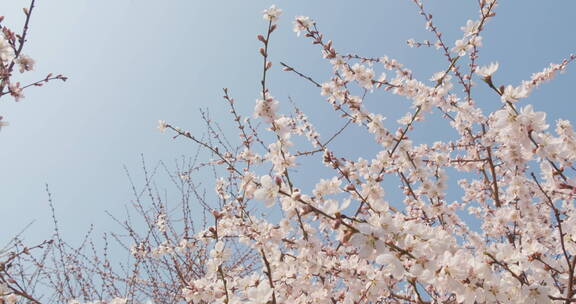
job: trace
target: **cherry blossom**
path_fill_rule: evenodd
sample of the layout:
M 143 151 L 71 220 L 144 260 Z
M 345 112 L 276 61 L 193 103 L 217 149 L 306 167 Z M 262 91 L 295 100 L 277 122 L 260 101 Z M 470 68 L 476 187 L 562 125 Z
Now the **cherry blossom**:
M 20 55 L 18 59 L 16 61 L 18 64 L 20 73 L 24 73 L 26 71 L 31 71 L 34 69 L 35 63 L 34 59 L 31 58 L 31 57 L 24 55 Z
M 484 78 L 486 78 L 491 77 L 498 69 L 499 65 L 496 61 L 496 63 L 491 63 L 490 65 L 477 68 L 475 72 Z
M 135 263 L 126 278 L 111 273 L 108 264 L 98 269 L 92 259 L 85 269 L 97 268 L 104 279 L 113 276 L 134 290 L 129 294 L 116 294 L 86 303 L 139 303 L 133 295 L 151 296 L 176 302 L 208 303 L 571 303 L 576 298 L 576 169 L 576 133 L 568 116 L 553 123 L 539 105 L 526 103 L 533 90 L 563 72 L 576 57 L 572 55 L 537 72 L 515 86 L 492 79 L 500 64 L 477 67 L 483 32 L 489 30 L 497 5 L 497 0 L 478 0 L 478 16 L 462 26 L 463 36 L 448 42 L 420 0 L 413 0 L 435 42 L 408 40 L 410 46 L 435 46 L 444 59 L 441 69 L 422 79 L 405 64 L 387 56 L 369 57 L 342 51 L 339 44 L 320 31 L 321 22 L 302 16 L 296 17 L 292 30 L 311 44 L 328 64 L 327 75 L 317 80 L 287 63 L 281 63 L 284 71 L 315 88 L 319 98 L 343 123 L 339 130 L 321 131 L 298 105 L 298 101 L 287 97 L 274 98 L 267 74 L 273 68 L 268 52 L 281 10 L 273 6 L 263 12 L 268 28 L 259 36 L 262 79 L 253 96 L 259 96 L 250 114 L 240 115 L 227 88 L 223 92 L 241 140 L 235 147 L 205 118 L 209 131 L 204 137 L 159 121 L 158 129 L 175 133 L 174 139 L 189 140 L 210 154 L 208 161 L 190 168 L 178 168 L 172 178 L 182 193 L 194 193 L 203 210 L 204 226 L 197 227 L 173 214 L 174 210 L 151 193 L 152 212 L 139 205 L 149 227 L 143 237 L 128 225 L 129 244 L 125 246 Z M 398 118 L 383 110 L 375 111 L 369 101 L 373 93 L 394 95 L 405 101 L 408 113 Z M 210 198 L 196 187 L 192 173 L 204 167 L 212 169 L 214 196 Z M 437 112 L 436 122 L 452 130 L 443 134 L 430 133 L 424 142 L 412 134 Z M 344 131 L 350 126 L 367 136 L 355 138 L 361 144 L 352 151 L 339 151 L 335 141 L 348 142 Z M 477 85 L 471 80 L 475 72 L 492 93 L 477 102 Z M 86 274 L 72 267 L 49 278 L 56 280 L 65 274 Z M 0 285 L 0 295 L 4 301 L 16 293 Z M 185 198 L 182 214 L 190 220 L 189 199 Z M 82 304 L 69 295 L 60 299 Z M 377 149 L 364 152 L 363 144 Z
M 301 32 L 306 30 L 310 28 L 314 23 L 309 17 L 305 16 L 297 16 L 293 22 L 293 31 L 298 35 L 296 36 L 300 36 Z
M 0 35 L 0 59 L 4 64 L 13 60 L 15 56 L 14 51 L 7 39 L 2 35 Z
M 511 85 L 509 85 L 504 88 L 504 92 L 502 93 L 501 100 L 504 102 L 517 102 L 519 99 L 527 97 L 529 93 L 527 89 L 526 88 L 522 86 L 514 87 Z
M 271 6 L 271 7 L 263 11 L 263 17 L 265 20 L 269 20 L 271 22 L 275 22 L 280 18 L 278 17 L 282 14 L 282 10 L 278 8 L 274 5 Z
M 271 207 L 274 203 L 279 191 L 279 187 L 273 179 L 270 176 L 266 175 L 261 177 L 260 182 L 260 187 L 254 192 L 254 196 L 256 199 L 264 201 L 267 207 Z
M 345 159 L 321 142 L 321 136 L 298 108 L 294 119 L 280 112 L 279 101 L 270 96 L 264 81 L 262 99 L 257 100 L 253 117 L 262 120 L 276 138 L 268 145 L 260 164 L 267 164 L 275 176 L 259 175 L 254 171 L 238 169 L 242 192 L 242 204 L 229 203 L 217 216 L 218 237 L 237 235 L 241 243 L 261 255 L 262 274 L 239 275 L 232 270 L 211 278 L 213 289 L 207 290 L 207 277 L 192 281 L 182 290 L 187 299 L 231 302 L 239 298 L 251 303 L 298 303 L 303 302 L 358 303 L 410 301 L 420 303 L 452 302 L 463 303 L 547 303 L 567 297 L 567 272 L 573 271 L 561 256 L 576 254 L 576 245 L 565 245 L 564 253 L 558 245 L 565 237 L 556 233 L 558 220 L 553 218 L 561 209 L 571 219 L 574 207 L 559 207 L 553 202 L 576 189 L 576 183 L 563 181 L 565 168 L 575 159 L 576 136 L 570 123 L 564 120 L 557 123 L 556 135 L 550 134 L 546 114 L 529 105 L 515 106 L 522 99 L 528 97 L 533 88 L 565 68 L 572 58 L 532 76 L 532 80 L 515 87 L 511 85 L 498 89 L 491 78 L 498 69 L 498 62 L 482 67 L 470 66 L 470 75 L 477 72 L 495 92 L 493 98 L 507 103 L 501 108 L 485 115 L 470 97 L 464 101 L 454 89 L 459 82 L 470 95 L 473 87 L 462 77 L 463 55 L 470 54 L 469 60 L 475 60 L 475 53 L 482 44 L 481 32 L 493 13 L 497 1 L 480 1 L 480 19 L 466 22 L 463 38 L 456 41 L 452 56 L 442 42 L 437 43 L 449 59 L 447 67 L 431 76 L 432 85 L 413 77 L 412 72 L 388 57 L 372 58 L 340 54 L 333 41 L 326 41 L 309 17 L 296 17 L 294 32 L 305 32 L 332 66 L 333 76 L 321 84 L 284 63 L 284 69 L 314 83 L 325 100 L 348 121 L 357 124 L 371 134 L 383 150 L 371 159 Z M 382 89 L 409 99 L 414 110 L 401 117 L 398 130 L 387 130 L 383 113 L 374 113 L 365 108 L 363 98 L 352 93 L 351 85 L 369 91 Z M 294 153 L 293 136 L 304 136 L 321 156 L 323 164 L 334 172 L 333 177 L 321 177 L 308 195 L 292 177 L 303 154 Z M 443 112 L 459 137 L 449 142 L 436 142 L 432 145 L 417 144 L 405 136 L 435 108 Z M 245 213 L 244 200 L 252 198 L 271 208 L 278 201 L 283 214 L 279 223 Z M 447 202 L 450 175 L 448 169 L 467 173 L 474 177 L 457 181 L 464 194 L 459 200 Z M 399 179 L 405 196 L 401 210 L 387 202 L 387 182 L 393 178 Z M 481 220 L 480 230 L 472 229 L 459 213 L 462 209 Z M 210 265 L 213 273 L 224 264 L 218 256 Z M 438 32 L 430 16 L 424 13 L 429 31 Z M 374 66 L 375 61 L 381 63 L 383 68 L 395 75 L 391 77 Z M 250 159 L 248 152 L 244 149 L 236 159 Z M 533 169 L 541 171 L 541 175 L 532 174 Z M 553 189 L 570 190 L 560 194 Z M 214 245 L 222 248 L 222 240 Z M 422 11 L 423 5 L 415 1 Z
M 22 83 L 17 79 L 18 77 L 14 72 L 16 67 L 20 73 L 25 73 L 34 70 L 36 62 L 33 58 L 23 53 L 27 44 L 29 31 L 30 27 L 29 24 L 32 17 L 32 13 L 36 5 L 36 0 L 29 0 L 29 6 L 22 9 L 25 19 L 23 28 L 18 32 L 16 32 L 6 25 L 4 16 L 0 16 L 0 98 L 9 95 L 13 97 L 17 102 L 24 98 L 24 91 L 34 87 L 39 87 L 53 80 L 59 80 L 66 81 L 68 78 L 60 74 L 56 75 L 50 73 L 45 77 L 30 83 Z M 5 122 L 0 121 L 0 128 L 9 125 Z

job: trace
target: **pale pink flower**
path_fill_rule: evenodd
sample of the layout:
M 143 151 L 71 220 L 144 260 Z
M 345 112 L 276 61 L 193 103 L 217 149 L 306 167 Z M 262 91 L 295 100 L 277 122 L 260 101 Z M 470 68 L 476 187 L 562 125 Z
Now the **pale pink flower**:
M 484 78 L 486 78 L 491 77 L 498 69 L 499 65 L 496 61 L 496 63 L 491 63 L 490 65 L 486 66 L 478 67 L 475 72 Z
M 260 178 L 260 187 L 254 192 L 254 196 L 256 199 L 264 201 L 265 205 L 269 207 L 273 206 L 276 198 L 280 189 L 280 188 L 275 182 L 269 175 L 265 175 Z
M 31 57 L 24 55 L 20 55 L 18 59 L 16 61 L 19 66 L 19 69 L 20 73 L 24 73 L 26 71 L 31 71 L 34 69 L 35 61 Z
M 272 22 L 276 22 L 279 18 L 279 17 L 282 13 L 282 10 L 277 8 L 275 5 L 272 5 L 271 7 L 263 11 L 263 18 Z
M 9 91 L 11 96 L 14 97 L 15 101 L 20 101 L 23 97 L 24 99 L 23 90 L 20 86 L 20 83 L 18 82 L 14 83 L 10 83 L 8 86 Z
M 305 16 L 297 16 L 293 22 L 293 31 L 298 35 L 296 36 L 300 36 L 302 30 L 303 31 L 309 29 L 315 23 L 309 17 Z
M 462 56 L 466 55 L 466 52 L 472 47 L 467 39 L 460 39 L 455 42 L 455 46 L 452 48 L 452 52 L 456 53 L 459 55 L 457 56 Z
M 513 85 L 508 85 L 504 90 L 501 97 L 502 102 L 511 102 L 513 103 L 518 101 L 519 99 L 524 98 L 528 96 L 528 92 L 523 86 L 515 87 L 511 86 Z
M 461 29 L 464 33 L 466 38 L 467 37 L 476 34 L 479 28 L 480 23 L 481 22 L 477 20 L 477 21 L 468 20 L 465 26 L 461 27 Z

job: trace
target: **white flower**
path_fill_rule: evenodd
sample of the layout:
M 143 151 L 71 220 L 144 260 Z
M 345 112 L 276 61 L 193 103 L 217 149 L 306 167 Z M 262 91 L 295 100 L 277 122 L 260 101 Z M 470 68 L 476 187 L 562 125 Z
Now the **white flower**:
M 251 304 L 264 304 L 269 303 L 274 289 L 271 289 L 269 284 L 266 279 L 260 279 L 258 286 L 250 288 L 246 292 Z
M 137 258 L 141 258 L 146 256 L 146 251 L 145 244 L 143 243 L 139 243 L 138 245 L 134 244 L 131 247 L 130 251 L 132 256 L 136 257 Z
M 341 192 L 340 186 L 341 182 L 336 176 L 331 179 L 325 180 L 326 179 L 321 179 L 319 183 L 317 183 L 314 190 L 313 191 L 314 195 L 318 197 L 324 197 L 322 196 L 339 193 Z
M 372 79 L 374 76 L 374 70 L 370 69 L 363 65 L 357 63 L 352 66 L 353 77 L 359 84 L 359 85 L 367 89 L 371 89 L 372 87 Z
M 474 36 L 476 37 L 472 37 L 469 42 L 471 48 L 475 46 L 476 47 L 481 47 L 482 45 L 482 37 L 480 36 Z
M 254 193 L 254 197 L 259 200 L 263 200 L 268 208 L 269 207 L 273 206 L 276 197 L 280 188 L 274 181 L 270 176 L 267 175 L 260 178 L 260 182 L 261 186 Z
M 18 82 L 14 83 L 10 83 L 8 86 L 8 90 L 9 88 L 10 95 L 14 97 L 15 101 L 19 101 L 23 98 L 24 98 L 23 92 L 23 88 L 20 87 L 20 83 Z
M 158 126 L 157 127 L 160 131 L 161 132 L 165 132 L 165 131 L 167 127 L 167 123 L 163 120 L 159 120 L 158 122 Z
M 18 59 L 16 61 L 18 64 L 20 73 L 22 73 L 26 71 L 32 71 L 34 68 L 35 62 L 31 57 L 24 55 L 20 55 Z
M 396 278 L 401 278 L 405 271 L 405 270 L 402 264 L 398 258 L 393 255 L 389 253 L 385 253 L 376 257 L 376 263 L 377 263 L 383 266 Z
M 515 102 L 519 100 L 520 98 L 524 98 L 528 96 L 528 92 L 525 88 L 521 86 L 517 87 L 513 87 L 512 85 L 508 85 L 502 94 L 501 98 L 502 102 Z
M 532 131 L 541 131 L 545 130 L 549 127 L 546 123 L 546 112 L 534 112 L 532 105 L 527 105 L 521 109 L 517 119 L 527 130 Z
M 11 61 L 14 57 L 15 56 L 13 48 L 11 47 L 9 43 L 5 38 L 0 35 L 0 61 L 3 62 L 7 62 Z
M 476 21 L 468 20 L 466 25 L 460 28 L 465 33 L 465 37 L 470 36 L 476 33 L 479 27 L 480 23 L 480 21 Z
M 441 71 L 434 73 L 430 79 L 430 81 L 437 82 L 443 78 L 449 76 L 445 71 Z
M 300 32 L 307 29 L 311 27 L 314 23 L 309 17 L 305 16 L 297 16 L 293 22 L 293 31 L 297 33 L 297 36 L 300 36 Z
M 272 22 L 276 22 L 281 14 L 282 14 L 282 10 L 275 7 L 277 6 L 273 5 L 271 7 L 263 11 L 263 18 Z
M 268 95 L 266 99 L 260 99 L 256 100 L 256 105 L 254 111 L 254 118 L 260 117 L 264 118 L 267 122 L 271 122 L 270 123 L 276 119 L 276 113 L 279 107 L 279 102 L 272 97 Z
M 491 63 L 490 65 L 481 67 L 478 67 L 475 72 L 484 78 L 486 78 L 491 77 L 498 69 L 499 65 L 496 61 L 496 63 Z
M 221 262 L 228 259 L 231 255 L 231 253 L 229 249 L 225 247 L 225 245 L 223 241 L 219 240 L 214 246 L 214 247 L 210 254 L 212 257 L 217 259 L 221 261 Z
M 471 48 L 471 46 L 468 40 L 464 39 L 460 39 L 462 40 L 457 40 L 455 43 L 455 47 L 451 50 L 459 55 L 457 56 L 462 56 L 466 55 L 467 50 Z

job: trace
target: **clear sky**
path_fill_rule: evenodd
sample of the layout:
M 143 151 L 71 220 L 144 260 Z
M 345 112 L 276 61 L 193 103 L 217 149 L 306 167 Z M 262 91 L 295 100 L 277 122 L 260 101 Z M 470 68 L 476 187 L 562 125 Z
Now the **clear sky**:
M 306 15 L 316 20 L 320 29 L 338 50 L 369 56 L 389 56 L 398 59 L 421 80 L 426 80 L 435 72 L 445 69 L 448 62 L 434 49 L 410 49 L 405 42 L 409 38 L 433 40 L 433 36 L 424 29 L 424 22 L 411 0 L 368 1 L 247 1 L 122 0 L 39 0 L 32 20 L 28 47 L 24 52 L 37 60 L 37 70 L 22 81 L 44 77 L 48 72 L 61 73 L 70 78 L 66 83 L 56 82 L 26 91 L 26 98 L 17 104 L 8 98 L 1 99 L 0 114 L 12 124 L 0 131 L 0 246 L 32 220 L 36 221 L 25 236 L 31 242 L 50 237 L 51 227 L 45 184 L 50 184 L 64 238 L 79 239 L 92 222 L 98 232 L 114 230 L 116 226 L 105 212 L 120 215 L 133 196 L 123 165 L 133 174 L 137 184 L 141 185 L 140 154 L 152 165 L 161 160 L 170 163 L 183 155 L 191 155 L 196 149 L 191 143 L 156 131 L 157 120 L 162 119 L 193 132 L 205 132 L 198 109 L 207 107 L 214 118 L 235 138 L 236 133 L 221 97 L 223 87 L 228 87 L 243 114 L 250 115 L 259 92 L 261 62 L 256 35 L 264 32 L 266 25 L 260 12 L 274 3 L 284 10 L 277 32 L 273 34 L 270 53 L 274 65 L 269 80 L 272 95 L 283 101 L 290 95 L 303 108 L 325 136 L 341 124 L 336 115 L 326 114 L 329 109 L 317 89 L 292 74 L 281 71 L 278 62 L 284 61 L 322 82 L 330 78 L 330 67 L 321 57 L 318 47 L 292 33 L 292 21 L 295 16 Z M 495 80 L 500 84 L 518 84 L 530 75 L 576 51 L 575 19 L 576 1 L 502 1 L 485 32 L 479 63 L 501 62 Z M 549 122 L 562 118 L 573 119 L 576 113 L 573 89 L 576 82 L 576 67 L 570 66 L 567 73 L 536 90 L 527 102 L 534 104 L 536 109 L 548 111 Z M 476 1 L 423 1 L 449 44 L 461 37 L 460 27 L 469 19 L 477 19 Z M 407 111 L 407 103 L 396 97 L 384 94 L 370 101 L 393 123 Z M 0 15 L 5 15 L 7 24 L 21 26 L 23 19 L 21 8 L 28 5 L 28 0 L 0 1 Z M 347 156 L 372 155 L 375 151 L 351 144 L 358 129 L 351 128 L 346 138 L 335 143 Z M 431 120 L 412 137 L 427 142 L 435 135 L 442 139 L 443 127 Z M 498 107 L 500 101 L 479 83 L 477 102 Z

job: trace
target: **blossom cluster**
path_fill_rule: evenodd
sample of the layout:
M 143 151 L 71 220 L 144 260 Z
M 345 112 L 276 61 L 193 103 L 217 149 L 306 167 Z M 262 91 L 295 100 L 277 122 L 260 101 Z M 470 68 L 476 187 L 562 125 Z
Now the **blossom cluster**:
M 342 118 L 363 128 L 382 149 L 371 159 L 346 159 L 330 148 L 330 140 L 324 141 L 308 118 L 297 107 L 293 116 L 280 113 L 280 101 L 271 96 L 265 82 L 268 69 L 268 44 L 282 11 L 274 6 L 264 11 L 264 18 L 270 22 L 267 35 L 257 37 L 265 46 L 259 51 L 264 60 L 261 98 L 256 101 L 253 118 L 262 120 L 275 139 L 265 146 L 258 136 L 245 136 L 247 120 L 236 119 L 245 140 L 238 155 L 226 155 L 213 146 L 179 129 L 174 131 L 210 149 L 228 169 L 229 176 L 217 182 L 216 193 L 225 203 L 214 214 L 215 224 L 198 233 L 196 237 L 212 246 L 205 276 L 188 281 L 181 294 L 188 302 L 227 303 L 538 303 L 571 302 L 576 300 L 576 222 L 574 166 L 576 159 L 576 135 L 569 120 L 556 121 L 555 133 L 550 132 L 546 114 L 533 105 L 521 103 L 535 88 L 564 70 L 575 57 L 571 55 L 559 64 L 552 64 L 519 85 L 495 85 L 499 63 L 480 67 L 475 64 L 482 41 L 481 34 L 495 14 L 497 0 L 479 0 L 479 18 L 468 22 L 461 28 L 464 34 L 450 49 L 420 1 L 416 0 L 429 29 L 437 38 L 436 42 L 408 40 L 410 46 L 435 45 L 448 60 L 445 69 L 433 75 L 430 81 L 415 79 L 411 70 L 388 56 L 372 58 L 340 53 L 331 41 L 326 41 L 311 18 L 299 15 L 293 23 L 294 32 L 312 40 L 332 67 L 332 77 L 322 84 L 285 64 L 283 68 L 318 87 L 320 94 Z M 407 98 L 414 110 L 398 120 L 399 128 L 386 128 L 384 113 L 372 113 L 364 104 L 366 93 L 381 90 Z M 458 136 L 452 140 L 423 144 L 414 143 L 407 135 L 435 108 L 441 112 Z M 300 157 L 315 157 L 334 172 L 334 176 L 319 178 L 309 194 L 302 190 L 308 187 L 293 178 L 295 170 L 307 170 L 297 164 Z M 475 85 L 463 70 L 467 67 L 494 91 L 494 99 L 503 101 L 501 108 L 487 113 L 474 102 L 471 93 Z M 247 271 L 231 257 L 228 250 L 239 246 L 259 256 L 260 271 Z M 449 201 L 451 172 L 460 172 L 457 184 L 463 194 L 456 201 Z M 265 208 L 279 208 L 282 216 L 275 220 L 254 214 L 260 203 Z M 391 201 L 386 189 L 398 179 L 405 198 L 401 201 Z M 304 137 L 310 143 L 311 151 L 296 150 L 293 137 Z M 473 227 L 472 216 L 481 223 L 479 228 Z M 265 148 L 261 153 L 254 142 L 260 142 Z M 454 88 L 464 86 L 465 97 Z M 354 85 L 365 95 L 353 94 Z
M 76 249 L 63 242 L 56 227 L 54 244 L 47 241 L 36 248 L 48 247 L 41 257 L 28 259 L 36 266 L 27 278 L 23 260 L 32 249 L 24 247 L 10 257 L 11 270 L 0 261 L 0 303 L 38 302 L 25 288 L 37 284 L 16 285 L 10 278 L 16 275 L 34 283 L 34 277 L 53 290 L 55 302 L 74 304 L 175 303 L 419 303 L 567 303 L 576 302 L 576 133 L 569 119 L 550 120 L 538 104 L 526 104 L 532 91 L 566 70 L 576 56 L 571 55 L 516 84 L 501 81 L 498 71 L 507 67 L 497 61 L 480 67 L 477 62 L 484 32 L 490 26 L 498 0 L 479 0 L 479 17 L 462 25 L 463 36 L 452 43 L 447 42 L 420 0 L 413 0 L 435 40 L 408 40 L 409 47 L 435 47 L 446 60 L 445 67 L 427 79 L 420 79 L 404 64 L 388 56 L 372 57 L 342 53 L 332 40 L 327 40 L 314 19 L 298 15 L 292 23 L 293 32 L 310 40 L 330 66 L 326 80 L 318 81 L 283 62 L 282 69 L 316 88 L 321 99 L 344 121 L 343 127 L 325 137 L 292 99 L 293 112 L 287 113 L 283 99 L 274 97 L 267 83 L 272 66 L 268 50 L 283 12 L 274 5 L 262 12 L 268 28 L 259 36 L 262 77 L 252 115 L 241 116 L 227 88 L 223 92 L 239 134 L 240 143 L 235 147 L 202 111 L 209 133 L 201 137 L 160 120 L 157 129 L 192 141 L 211 155 L 209 162 L 180 165 L 168 178 L 179 189 L 181 214 L 157 190 L 145 166 L 145 188 L 135 190 L 134 206 L 148 229 L 142 233 L 128 220 L 119 222 L 126 233 L 111 236 L 132 256 L 119 272 L 110 265 L 107 236 L 103 256 L 85 254 L 96 252 L 89 240 Z M 4 27 L 0 48 L 2 67 L 17 66 L 22 73 L 33 69 L 35 61 L 19 53 L 18 40 Z M 372 109 L 367 101 L 374 92 L 403 96 L 411 110 L 396 120 Z M 452 135 L 422 143 L 412 140 L 412 132 L 435 112 L 441 112 L 445 125 L 453 129 Z M 335 148 L 349 126 L 356 127 L 376 152 L 358 151 L 363 156 L 351 156 Z M 215 176 L 213 199 L 197 188 L 208 181 L 195 181 L 192 173 L 208 167 Z M 494 103 L 497 107 L 480 107 L 474 98 L 476 85 L 487 85 L 493 95 L 482 100 L 482 104 Z M 5 78 L 3 83 L 11 94 L 22 88 Z M 203 210 L 196 214 L 190 205 L 194 197 Z M 40 262 L 47 257 L 53 261 L 48 267 Z
M 24 47 L 26 43 L 29 29 L 28 25 L 35 7 L 35 0 L 31 0 L 29 7 L 22 9 L 26 18 L 24 27 L 20 33 L 15 32 L 3 24 L 4 17 L 0 17 L 0 98 L 9 95 L 17 102 L 24 98 L 24 90 L 33 87 L 43 86 L 46 83 L 53 80 L 59 80 L 66 81 L 68 78 L 60 74 L 54 75 L 51 73 L 39 80 L 28 84 L 22 84 L 15 78 L 14 73 L 16 67 L 21 74 L 34 70 L 36 63 L 34 59 L 23 53 Z M 0 117 L 0 129 L 9 124 Z
M 293 111 L 287 114 L 282 98 L 275 98 L 269 88 L 267 74 L 273 67 L 268 50 L 283 13 L 276 5 L 262 11 L 268 29 L 256 38 L 261 43 L 262 79 L 251 115 L 241 116 L 226 88 L 223 93 L 239 133 L 240 144 L 236 148 L 202 112 L 209 133 L 201 137 L 160 120 L 157 129 L 190 140 L 210 153 L 211 159 L 203 164 L 181 165 L 170 177 L 181 195 L 182 214 L 175 215 L 175 206 L 168 205 L 145 169 L 146 184 L 143 190 L 134 188 L 136 212 L 143 217 L 147 230 L 142 234 L 128 221 L 119 221 L 126 233 L 112 235 L 132 258 L 117 271 L 110 265 L 107 236 L 103 256 L 90 256 L 84 251 L 97 252 L 88 240 L 77 249 L 63 242 L 56 228 L 54 239 L 35 248 L 47 248 L 40 258 L 29 258 L 33 274 L 25 275 L 30 248 L 15 245 L 19 250 L 0 263 L 0 303 L 39 302 L 26 289 L 35 283 L 18 284 L 12 278 L 17 277 L 54 289 L 54 302 L 74 304 L 177 303 L 419 303 L 567 303 L 576 302 L 576 133 L 569 119 L 551 121 L 538 104 L 526 104 L 533 91 L 565 70 L 576 58 L 573 54 L 516 84 L 501 81 L 498 71 L 507 67 L 497 61 L 480 67 L 477 62 L 484 32 L 490 26 L 498 0 L 479 0 L 479 16 L 460 27 L 464 35 L 452 43 L 447 42 L 420 0 L 413 0 L 434 39 L 421 41 L 408 40 L 409 47 L 435 47 L 446 60 L 445 67 L 427 79 L 420 79 L 404 64 L 388 56 L 372 57 L 342 53 L 333 41 L 325 38 L 312 18 L 298 15 L 292 23 L 292 31 L 310 41 L 330 66 L 326 79 L 318 81 L 283 62 L 281 67 L 317 89 L 319 97 L 344 121 L 343 127 L 326 137 L 292 99 Z M 1 95 L 10 94 L 19 99 L 25 87 L 12 80 L 12 67 L 23 73 L 34 69 L 34 60 L 20 53 L 24 40 L 3 26 L 0 36 Z M 372 109 L 366 100 L 377 91 L 402 97 L 409 103 L 410 112 L 396 120 Z M 435 112 L 441 112 L 445 125 L 455 130 L 449 140 L 446 136 L 423 143 L 412 140 L 412 132 Z M 335 148 L 347 128 L 354 125 L 376 152 L 352 156 Z M 191 173 L 206 167 L 213 169 L 215 198 L 206 198 Z M 488 86 L 494 94 L 481 102 L 496 104 L 495 111 L 482 108 L 475 100 L 476 85 Z M 202 226 L 195 224 L 199 217 L 189 206 L 194 197 L 202 207 Z M 48 76 L 34 86 L 62 76 Z M 152 201 L 150 207 L 141 203 L 146 197 Z M 29 19 L 35 1 L 25 13 Z M 310 166 L 311 160 L 327 169 Z M 0 118 L 0 127 L 8 124 Z M 41 264 L 49 258 L 52 264 Z

